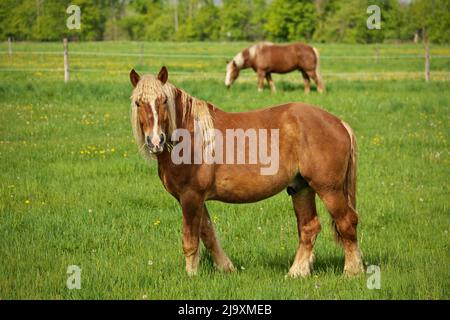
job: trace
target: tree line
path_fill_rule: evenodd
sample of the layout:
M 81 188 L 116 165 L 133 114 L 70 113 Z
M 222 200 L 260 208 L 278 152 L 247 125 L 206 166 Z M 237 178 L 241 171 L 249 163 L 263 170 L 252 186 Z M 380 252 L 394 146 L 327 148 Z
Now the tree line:
M 213 41 L 234 40 L 254 41 L 264 39 L 276 41 L 301 41 L 359 43 L 369 43 L 391 41 L 418 41 L 425 37 L 435 43 L 450 43 L 450 0 L 444 0 L 195 0 L 1 0 L 0 5 L 0 38 L 5 39 L 11 37 L 16 40 L 54 41 L 66 37 L 77 40 L 197 41 Z M 377 4 L 381 9 L 381 30 L 369 30 L 365 24 L 369 15 L 366 11 L 370 4 Z M 81 28 L 77 30 L 69 30 L 66 26 L 66 21 L 69 15 L 66 10 L 71 3 L 81 7 Z

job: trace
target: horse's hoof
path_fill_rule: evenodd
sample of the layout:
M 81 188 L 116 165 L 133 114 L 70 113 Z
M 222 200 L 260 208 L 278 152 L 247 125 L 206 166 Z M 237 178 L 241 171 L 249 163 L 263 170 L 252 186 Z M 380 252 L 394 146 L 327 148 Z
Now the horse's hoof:
M 290 269 L 288 275 L 289 277 L 294 278 L 299 278 L 297 277 L 305 278 L 310 276 L 311 274 L 311 270 L 309 266 L 304 266 L 306 267 L 292 268 Z
M 312 274 L 309 272 L 292 272 L 290 271 L 287 276 L 294 279 L 297 278 L 306 278 L 310 276 Z
M 186 271 L 188 276 L 191 277 L 197 276 L 198 272 L 197 274 L 197 270 L 192 270 L 194 269 L 187 268 Z
M 237 270 L 234 265 L 230 262 L 225 266 L 225 269 L 224 267 L 223 272 L 229 273 L 234 272 Z
M 344 276 L 349 277 L 356 277 L 364 273 L 364 269 L 362 265 L 358 265 L 346 267 L 344 269 Z

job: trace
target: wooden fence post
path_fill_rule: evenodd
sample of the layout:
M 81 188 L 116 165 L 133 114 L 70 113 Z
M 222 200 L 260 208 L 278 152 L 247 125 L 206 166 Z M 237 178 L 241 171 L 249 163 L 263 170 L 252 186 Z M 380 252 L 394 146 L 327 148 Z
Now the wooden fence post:
M 429 82 L 430 78 L 430 60 L 429 45 L 429 41 L 427 29 L 426 27 L 423 27 L 422 32 L 423 41 L 425 45 L 425 81 L 428 82 Z
M 10 58 L 12 58 L 12 42 L 11 37 L 8 37 L 8 53 Z
M 428 82 L 429 82 L 430 78 L 430 57 L 429 46 L 429 42 L 427 41 L 425 45 L 425 81 Z
M 64 49 L 64 82 L 67 83 L 69 82 L 70 75 L 69 70 L 69 66 L 68 47 L 68 39 L 66 38 L 65 37 L 63 41 Z

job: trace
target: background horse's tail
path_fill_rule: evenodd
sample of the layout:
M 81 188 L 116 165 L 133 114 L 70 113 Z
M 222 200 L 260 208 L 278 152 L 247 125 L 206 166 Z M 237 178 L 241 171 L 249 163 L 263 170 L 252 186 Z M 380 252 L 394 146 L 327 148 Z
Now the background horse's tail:
M 344 127 L 346 128 L 349 134 L 351 143 L 350 148 L 350 154 L 347 171 L 346 176 L 346 181 L 344 187 L 344 189 L 348 197 L 349 203 L 356 212 L 356 192 L 357 158 L 357 149 L 356 138 L 352 129 L 347 123 L 343 122 Z
M 350 154 L 348 162 L 345 180 L 344 185 L 344 193 L 348 198 L 348 203 L 353 209 L 356 213 L 356 191 L 357 169 L 357 147 L 356 138 L 353 131 L 350 126 L 346 123 L 342 121 L 343 126 L 344 126 L 348 133 L 350 138 Z M 336 225 L 333 220 L 332 224 L 334 230 L 336 242 L 342 244 L 342 239 L 337 229 Z
M 325 87 L 320 72 L 320 55 L 317 49 L 318 48 L 312 47 L 313 50 L 316 57 L 316 61 L 315 72 L 317 79 L 317 91 L 321 93 L 325 91 Z

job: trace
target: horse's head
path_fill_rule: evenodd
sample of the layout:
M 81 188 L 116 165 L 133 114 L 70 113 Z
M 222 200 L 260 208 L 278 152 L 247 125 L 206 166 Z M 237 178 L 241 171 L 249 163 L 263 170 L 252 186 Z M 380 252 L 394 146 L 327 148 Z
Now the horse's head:
M 164 86 L 168 78 L 168 70 L 163 66 L 156 78 L 152 76 L 144 76 L 141 78 L 133 68 L 130 73 L 130 80 L 134 88 L 132 99 L 133 108 L 135 108 L 136 114 L 135 118 L 137 129 L 142 137 L 143 142 L 151 154 L 157 154 L 162 152 L 167 141 L 167 137 L 169 128 L 169 121 L 168 98 L 164 90 Z
M 233 60 L 229 61 L 231 62 L 227 62 L 227 68 L 226 72 L 225 85 L 229 88 L 239 76 L 239 71 L 240 71 L 235 61 Z

